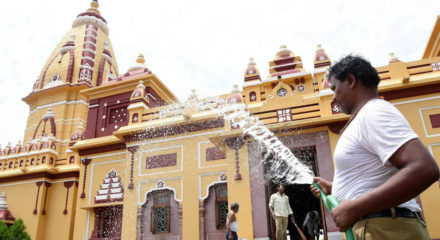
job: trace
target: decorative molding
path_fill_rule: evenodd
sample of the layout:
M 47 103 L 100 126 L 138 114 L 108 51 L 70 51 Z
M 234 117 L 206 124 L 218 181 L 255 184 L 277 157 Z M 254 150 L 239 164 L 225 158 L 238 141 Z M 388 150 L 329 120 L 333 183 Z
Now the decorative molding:
M 37 214 L 38 212 L 37 208 L 38 204 L 39 196 L 40 188 L 44 181 L 38 181 L 40 182 L 36 182 L 37 188 L 38 186 L 37 193 L 35 207 L 33 211 L 33 214 Z
M 83 185 L 82 192 L 80 196 L 80 198 L 85 198 L 85 188 L 87 173 L 87 167 L 91 162 L 91 160 L 93 159 L 85 157 L 87 158 L 83 158 L 82 157 L 81 162 L 84 166 L 84 172 Z
M 29 113 L 30 115 L 38 111 L 38 110 L 47 108 L 52 107 L 59 105 L 64 105 L 79 104 L 83 104 L 87 106 L 89 106 L 89 104 L 83 100 L 72 101 L 68 101 L 64 100 L 62 101 L 61 101 L 44 105 L 39 106 L 37 107 L 33 110 L 29 111 Z
M 244 145 L 246 141 L 244 137 L 241 136 L 237 137 L 224 139 L 227 144 L 227 146 L 235 151 L 235 158 L 236 170 L 236 174 L 234 178 L 234 180 L 242 180 L 242 177 L 240 173 L 239 158 L 239 149 Z
M 94 154 L 113 151 L 119 150 L 126 149 L 126 147 L 125 143 L 118 143 L 116 144 L 108 145 L 99 147 L 95 147 L 86 149 L 80 149 L 78 152 L 79 156 L 93 155 Z
M 177 126 L 171 127 L 164 127 L 141 132 L 130 135 L 124 136 L 123 139 L 126 143 L 130 142 L 141 141 L 149 139 L 159 138 L 164 137 L 192 132 L 207 130 L 217 128 L 224 127 L 226 122 L 222 119 L 212 119 L 214 120 L 209 120 Z
M 182 172 L 183 170 L 183 162 L 184 160 L 183 155 L 184 149 L 183 145 L 175 145 L 177 146 L 172 146 L 161 148 L 157 148 L 145 151 L 141 151 L 140 154 L 139 169 L 139 173 L 138 171 L 139 176 L 147 176 L 158 175 L 166 173 L 175 172 Z M 144 157 L 143 153 L 156 152 L 163 150 L 175 149 L 176 148 L 180 149 L 180 169 L 175 170 L 171 170 L 159 172 L 148 173 L 142 174 L 142 170 L 144 169 L 149 170 L 146 166 L 143 169 L 142 165 Z M 176 165 L 174 166 L 177 166 L 177 157 L 176 160 Z M 176 153 L 179 151 L 178 150 L 174 152 Z
M 42 215 L 46 215 L 46 206 L 47 198 L 48 190 L 49 188 L 52 184 L 49 182 L 44 181 L 44 185 L 46 186 L 45 193 L 43 208 L 42 212 L 41 213 Z
M 69 182 L 64 182 L 64 186 L 67 190 L 66 195 L 65 208 L 63 212 L 63 214 L 67 214 L 68 213 L 67 209 L 68 201 L 69 193 L 69 189 L 74 185 L 75 181 L 67 181 Z
M 127 188 L 131 190 L 134 189 L 133 176 L 134 167 L 135 153 L 138 151 L 139 147 L 140 146 L 131 146 L 126 149 L 131 153 L 131 160 L 130 177 L 130 182 Z

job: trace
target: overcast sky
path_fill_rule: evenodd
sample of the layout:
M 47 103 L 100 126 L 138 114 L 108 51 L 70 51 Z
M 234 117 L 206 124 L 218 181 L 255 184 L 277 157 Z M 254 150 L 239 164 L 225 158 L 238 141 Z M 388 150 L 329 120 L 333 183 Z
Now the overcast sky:
M 219 95 L 230 91 L 233 84 L 242 84 L 244 71 L 250 57 L 254 57 L 263 79 L 268 75 L 268 63 L 283 44 L 301 57 L 306 70 L 313 71 L 313 59 L 317 44 L 321 44 L 333 61 L 348 53 L 360 54 L 371 60 L 374 66 L 381 66 L 388 63 L 389 53 L 393 52 L 403 61 L 420 60 L 440 9 L 439 0 L 399 1 L 374 0 L 364 1 L 293 1 L 224 0 L 220 1 L 156 0 L 100 0 L 101 15 L 107 20 L 110 31 L 110 36 L 120 73 L 126 72 L 134 63 L 139 52 L 145 55 L 147 67 L 161 79 L 181 101 L 189 95 L 191 89 L 196 89 L 200 96 Z M 70 28 L 75 17 L 89 7 L 90 0 L 21 0 L 17 1 L 3 1 L 0 10 L 0 112 L 0 144 L 4 147 L 9 140 L 14 144 L 23 138 L 29 108 L 21 99 L 31 91 L 33 83 L 40 73 L 51 52 Z

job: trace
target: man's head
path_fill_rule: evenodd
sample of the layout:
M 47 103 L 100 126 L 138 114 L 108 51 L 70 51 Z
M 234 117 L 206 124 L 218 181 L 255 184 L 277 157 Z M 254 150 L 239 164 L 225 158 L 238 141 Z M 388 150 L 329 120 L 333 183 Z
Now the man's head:
M 316 212 L 312 211 L 310 213 L 310 218 L 313 219 L 315 218 L 315 213 Z
M 231 204 L 231 210 L 235 212 L 236 214 L 238 212 L 239 208 L 239 204 L 235 202 Z
M 280 194 L 284 193 L 284 185 L 281 183 L 277 185 L 277 189 Z
M 329 68 L 329 81 L 331 90 L 333 90 L 335 94 L 334 98 L 337 104 L 339 104 L 344 113 L 351 114 L 358 100 L 367 95 L 377 94 L 377 89 L 380 79 L 375 68 L 366 60 L 360 56 L 348 55 Z

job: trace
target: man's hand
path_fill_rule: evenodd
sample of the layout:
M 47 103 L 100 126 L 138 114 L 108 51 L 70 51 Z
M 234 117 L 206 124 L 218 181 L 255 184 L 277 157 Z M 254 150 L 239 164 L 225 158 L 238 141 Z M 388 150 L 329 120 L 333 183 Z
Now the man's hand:
M 339 205 L 331 211 L 331 214 L 337 226 L 341 232 L 342 232 L 349 228 L 353 226 L 355 222 L 359 220 L 362 216 L 359 216 L 358 211 L 359 206 L 357 206 L 355 201 L 353 200 L 343 200 L 340 205 Z
M 326 180 L 320 177 L 315 177 L 312 182 L 316 182 L 322 189 L 326 195 L 327 195 L 331 194 L 332 184 L 332 182 Z M 320 191 L 312 185 L 310 185 L 310 188 L 312 193 L 316 198 L 320 199 Z
M 291 215 L 291 219 L 292 223 L 295 223 L 295 220 L 294 215 Z
M 233 236 L 231 231 L 229 231 L 228 238 L 229 239 L 233 239 Z
M 272 217 L 275 221 L 276 217 L 275 213 L 272 213 Z

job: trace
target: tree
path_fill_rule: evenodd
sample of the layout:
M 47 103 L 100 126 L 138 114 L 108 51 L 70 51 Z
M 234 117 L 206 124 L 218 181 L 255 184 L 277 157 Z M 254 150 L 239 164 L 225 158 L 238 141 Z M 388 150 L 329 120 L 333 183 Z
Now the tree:
M 20 219 L 19 219 L 15 221 L 13 225 L 12 225 L 8 228 L 6 224 L 4 222 L 0 221 L 0 240 L 31 240 L 30 236 L 28 234 L 25 230 L 26 228 L 22 220 Z
M 6 237 L 8 233 L 8 226 L 2 221 L 0 221 L 0 240 L 6 239 Z

